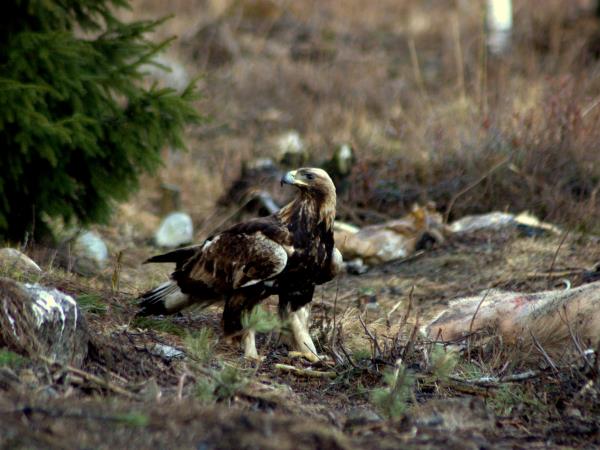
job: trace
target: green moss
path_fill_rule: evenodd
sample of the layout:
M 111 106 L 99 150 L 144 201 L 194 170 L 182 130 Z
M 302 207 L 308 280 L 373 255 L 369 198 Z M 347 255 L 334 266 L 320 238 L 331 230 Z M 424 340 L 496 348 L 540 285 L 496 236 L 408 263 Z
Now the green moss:
M 127 426 L 134 427 L 146 427 L 149 423 L 149 417 L 141 412 L 135 411 L 125 413 L 115 416 L 115 420 Z
M 138 317 L 133 320 L 133 325 L 139 328 L 145 329 L 149 329 L 182 337 L 186 336 L 186 331 L 180 326 L 172 322 L 171 318 L 165 318 L 159 319 L 147 317 Z
M 6 349 L 0 349 L 0 367 L 8 366 L 12 368 L 18 368 L 22 366 L 28 362 L 28 358 Z
M 76 300 L 81 310 L 85 312 L 90 314 L 105 315 L 107 311 L 107 306 L 99 295 L 93 294 L 83 294 L 78 296 Z

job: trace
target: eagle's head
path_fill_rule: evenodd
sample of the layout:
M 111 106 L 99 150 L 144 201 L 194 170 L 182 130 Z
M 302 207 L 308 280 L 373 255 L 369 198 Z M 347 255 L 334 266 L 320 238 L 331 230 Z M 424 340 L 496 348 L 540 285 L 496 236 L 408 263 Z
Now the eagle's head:
M 327 172 L 319 168 L 301 168 L 296 170 L 288 172 L 281 178 L 281 183 L 295 186 L 301 191 L 311 196 L 324 198 L 332 196 L 335 197 L 335 186 Z
M 324 221 L 328 229 L 332 226 L 335 217 L 336 201 L 336 191 L 335 186 L 327 172 L 319 168 L 301 168 L 286 173 L 281 180 L 281 184 L 288 184 L 297 188 L 301 192 L 296 200 L 285 207 L 280 212 L 281 216 L 289 220 L 298 211 L 314 216 L 319 222 Z

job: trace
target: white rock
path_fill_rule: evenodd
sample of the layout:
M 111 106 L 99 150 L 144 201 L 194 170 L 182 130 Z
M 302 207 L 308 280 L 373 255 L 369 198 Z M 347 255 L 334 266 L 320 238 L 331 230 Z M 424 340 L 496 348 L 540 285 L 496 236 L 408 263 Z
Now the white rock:
M 150 352 L 155 355 L 163 358 L 167 360 L 177 359 L 182 358 L 185 356 L 184 352 L 174 347 L 158 343 L 157 343 L 151 348 Z
M 105 268 L 108 262 L 108 249 L 105 243 L 97 233 L 90 231 L 86 231 L 78 236 L 75 240 L 72 251 L 74 258 L 74 266 L 77 271 L 84 274 L 91 274 Z
M 287 153 L 301 153 L 304 151 L 305 147 L 304 143 L 297 131 L 289 131 L 279 137 L 277 141 L 278 149 L 281 156 Z
M 351 170 L 356 158 L 354 151 L 349 144 L 344 143 L 337 148 L 334 153 L 333 157 L 333 161 L 336 169 L 340 175 L 346 175 L 350 174 Z
M 270 158 L 262 157 L 264 158 L 257 158 L 249 162 L 245 162 L 243 169 L 248 170 L 258 170 L 256 171 L 272 169 L 273 170 L 277 170 L 277 168 L 274 161 Z
M 191 217 L 187 214 L 182 212 L 175 212 L 168 215 L 164 218 L 155 234 L 155 241 L 158 246 L 171 248 L 192 242 L 193 236 L 193 225 Z
M 28 271 L 41 272 L 42 270 L 35 262 L 26 255 L 18 250 L 13 248 L 2 248 L 0 251 L 0 266 L 11 269 L 13 268 L 17 270 Z
M 0 314 L 5 316 L 9 324 L 14 337 L 13 346 L 23 345 L 24 340 L 35 342 L 34 346 L 27 346 L 22 350 L 29 351 L 36 347 L 38 352 L 51 359 L 64 364 L 81 365 L 87 354 L 89 339 L 89 334 L 87 324 L 75 300 L 70 296 L 54 288 L 45 287 L 38 284 L 20 283 L 4 278 L 0 278 L 0 285 L 2 289 L 3 295 L 0 299 Z M 18 308 L 13 307 L 18 303 Z
M 151 78 L 162 83 L 166 86 L 174 89 L 180 92 L 184 90 L 188 85 L 190 81 L 190 77 L 186 69 L 183 64 L 169 56 L 162 54 L 158 54 L 153 59 L 153 64 L 146 64 L 141 66 L 141 70 L 145 72 Z

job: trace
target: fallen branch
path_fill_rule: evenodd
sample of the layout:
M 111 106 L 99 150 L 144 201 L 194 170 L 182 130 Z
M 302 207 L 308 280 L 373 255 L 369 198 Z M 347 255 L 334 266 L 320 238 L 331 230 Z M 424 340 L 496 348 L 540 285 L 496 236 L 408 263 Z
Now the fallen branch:
M 473 385 L 459 381 L 449 379 L 445 381 L 445 385 L 453 390 L 468 394 L 486 397 L 488 397 L 491 395 L 488 387 L 484 387 Z
M 134 399 L 139 399 L 139 396 L 117 385 L 115 385 L 97 376 L 68 365 L 62 365 L 44 356 L 40 355 L 38 357 L 47 364 L 56 365 L 62 369 L 82 377 L 85 381 L 91 382 L 115 393 Z
M 337 376 L 336 372 L 332 371 L 317 371 L 310 369 L 304 369 L 289 365 L 285 364 L 275 364 L 276 369 L 284 372 L 291 373 L 301 376 L 316 378 L 329 378 L 333 379 Z
M 420 257 L 426 253 L 426 250 L 419 250 L 403 258 L 393 259 L 386 262 L 391 263 L 398 265 L 411 261 Z
M 180 377 L 178 381 L 177 390 L 177 399 L 178 401 L 182 401 L 183 397 L 183 390 L 187 376 L 190 375 L 186 365 L 184 365 L 184 370 Z
M 502 377 L 500 379 L 501 382 L 514 382 L 523 381 L 529 379 L 534 378 L 540 375 L 540 372 L 532 370 L 531 370 L 524 372 Z
M 449 378 L 453 381 L 466 384 L 467 385 L 471 385 L 488 388 L 498 388 L 504 383 L 519 382 L 528 380 L 536 377 L 540 375 L 540 372 L 531 370 L 525 372 L 509 375 L 504 377 L 488 376 L 472 379 L 465 379 L 451 375 Z

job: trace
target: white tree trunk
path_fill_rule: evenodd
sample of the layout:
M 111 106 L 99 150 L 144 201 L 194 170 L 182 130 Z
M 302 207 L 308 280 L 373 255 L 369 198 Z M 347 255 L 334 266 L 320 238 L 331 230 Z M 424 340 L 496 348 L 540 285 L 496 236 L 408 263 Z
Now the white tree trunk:
M 510 38 L 513 21 L 512 0 L 486 0 L 486 23 L 488 34 L 487 43 L 489 48 L 492 53 L 499 54 L 507 50 L 510 45 Z

